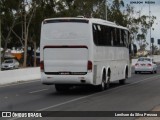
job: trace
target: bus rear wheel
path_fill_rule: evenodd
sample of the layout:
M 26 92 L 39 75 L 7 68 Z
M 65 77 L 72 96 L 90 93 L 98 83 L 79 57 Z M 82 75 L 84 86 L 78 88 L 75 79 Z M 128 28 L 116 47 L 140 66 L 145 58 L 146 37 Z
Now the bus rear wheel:
M 109 88 L 110 86 L 110 76 L 108 74 L 107 76 L 105 72 L 104 71 L 101 84 L 98 86 L 98 91 L 103 91 Z
M 125 76 L 125 78 L 121 80 L 119 80 L 119 84 L 124 85 L 126 82 L 127 77 L 128 79 L 128 69 L 126 69 Z

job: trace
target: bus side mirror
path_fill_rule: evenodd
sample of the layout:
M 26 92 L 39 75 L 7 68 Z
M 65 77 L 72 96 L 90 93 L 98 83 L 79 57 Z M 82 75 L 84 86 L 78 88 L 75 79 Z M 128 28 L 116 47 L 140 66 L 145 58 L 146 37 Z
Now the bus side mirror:
M 132 47 L 130 43 L 129 48 L 129 54 L 133 53 L 132 52 Z
M 134 44 L 130 44 L 129 47 L 129 54 L 133 55 L 134 57 L 136 55 L 137 51 L 137 46 Z
M 134 54 L 137 54 L 137 47 L 134 43 L 133 45 L 133 50 Z

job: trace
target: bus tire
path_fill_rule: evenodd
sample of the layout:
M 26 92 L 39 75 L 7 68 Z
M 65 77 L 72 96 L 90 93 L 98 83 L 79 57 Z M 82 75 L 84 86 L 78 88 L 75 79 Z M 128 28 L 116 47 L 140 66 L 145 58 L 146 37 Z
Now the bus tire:
M 110 71 L 109 69 L 107 76 L 106 89 L 109 89 L 110 87 Z
M 154 74 L 154 71 L 151 71 L 151 74 Z
M 123 80 L 119 80 L 119 84 L 124 85 L 126 83 L 126 79 L 121 79 Z
M 157 70 L 155 70 L 154 72 L 156 75 L 157 71 Z
M 126 82 L 127 77 L 128 79 L 128 67 L 125 72 L 125 78 L 121 80 L 119 80 L 119 84 L 124 85 Z
M 98 91 L 103 91 L 109 88 L 110 82 L 110 78 L 107 73 L 107 76 L 105 71 L 103 72 L 102 81 L 101 83 L 98 87 Z
M 59 84 L 55 84 L 55 88 L 57 92 L 63 92 L 69 90 L 70 86 L 69 85 Z

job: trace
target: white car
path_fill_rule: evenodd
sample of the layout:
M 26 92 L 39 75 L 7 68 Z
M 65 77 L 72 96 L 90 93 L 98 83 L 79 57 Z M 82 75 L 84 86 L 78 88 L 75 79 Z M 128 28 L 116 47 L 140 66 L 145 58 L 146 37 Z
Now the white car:
M 13 59 L 8 59 L 3 62 L 1 68 L 2 66 L 2 70 L 13 69 L 18 69 L 19 67 L 19 62 L 17 60 Z
M 143 72 L 146 72 L 157 73 L 157 66 L 153 59 L 153 58 L 144 57 L 140 57 L 135 65 L 135 74 Z

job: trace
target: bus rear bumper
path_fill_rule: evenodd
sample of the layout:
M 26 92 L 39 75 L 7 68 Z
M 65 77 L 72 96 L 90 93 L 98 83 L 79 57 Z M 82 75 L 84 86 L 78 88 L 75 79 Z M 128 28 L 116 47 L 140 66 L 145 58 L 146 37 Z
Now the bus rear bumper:
M 41 75 L 41 80 L 42 84 L 50 85 L 53 84 L 81 84 L 79 85 L 84 84 L 93 84 L 93 75 L 92 73 L 88 73 L 85 75 L 46 75 L 46 74 L 42 72 Z

